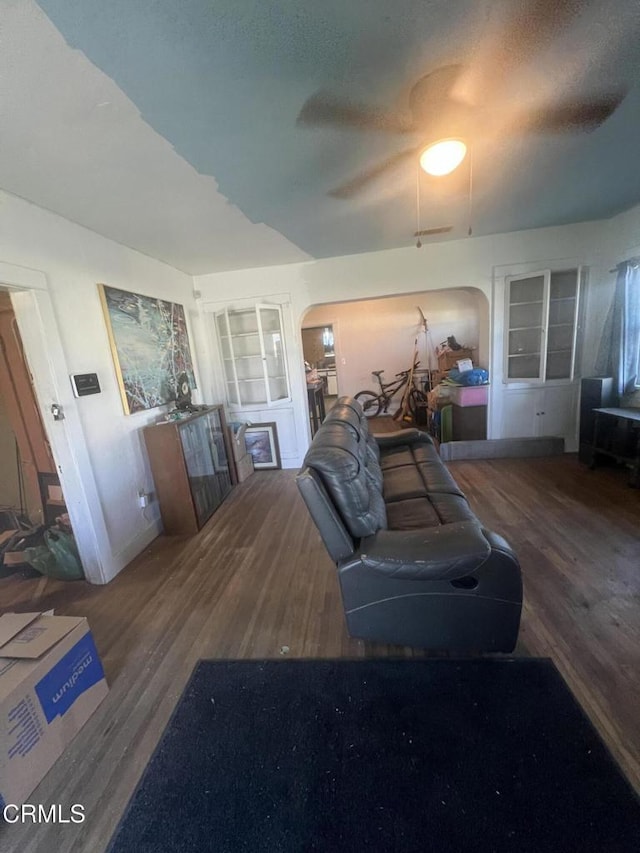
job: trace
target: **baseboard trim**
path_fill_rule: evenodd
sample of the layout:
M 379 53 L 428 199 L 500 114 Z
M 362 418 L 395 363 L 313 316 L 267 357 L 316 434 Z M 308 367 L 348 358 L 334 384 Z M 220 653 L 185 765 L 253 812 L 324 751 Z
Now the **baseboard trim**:
M 559 455 L 565 453 L 565 445 L 564 438 L 551 436 L 535 438 L 514 438 L 483 440 L 446 442 L 440 445 L 440 456 L 445 461 L 450 461 L 466 459 L 479 459 L 525 457 L 535 457 Z

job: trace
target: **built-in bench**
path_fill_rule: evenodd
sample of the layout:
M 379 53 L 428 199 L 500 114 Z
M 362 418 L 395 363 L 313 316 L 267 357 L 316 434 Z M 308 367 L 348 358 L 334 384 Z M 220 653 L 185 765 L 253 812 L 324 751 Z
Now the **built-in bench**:
M 299 489 L 338 571 L 348 629 L 352 636 L 391 643 L 457 651 L 512 652 L 518 635 L 522 601 L 522 586 L 518 560 L 504 538 L 484 528 L 441 459 L 429 435 L 413 429 L 377 436 L 371 435 L 361 405 L 353 398 L 341 397 L 316 433 L 297 478 Z

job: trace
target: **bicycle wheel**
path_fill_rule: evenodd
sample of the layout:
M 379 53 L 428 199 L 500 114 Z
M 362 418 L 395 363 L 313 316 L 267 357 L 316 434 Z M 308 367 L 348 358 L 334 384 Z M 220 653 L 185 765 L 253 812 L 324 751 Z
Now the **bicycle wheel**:
M 369 418 L 377 416 L 380 412 L 382 405 L 379 395 L 372 391 L 364 390 L 355 394 L 355 398 L 362 406 L 365 416 Z

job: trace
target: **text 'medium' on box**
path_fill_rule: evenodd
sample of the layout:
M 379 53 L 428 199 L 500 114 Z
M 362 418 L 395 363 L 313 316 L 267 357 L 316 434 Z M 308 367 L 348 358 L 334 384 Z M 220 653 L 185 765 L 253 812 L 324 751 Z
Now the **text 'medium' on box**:
M 0 616 L 0 808 L 9 803 L 22 805 L 109 691 L 102 667 L 87 621 L 84 617 L 51 616 L 40 613 L 8 613 Z

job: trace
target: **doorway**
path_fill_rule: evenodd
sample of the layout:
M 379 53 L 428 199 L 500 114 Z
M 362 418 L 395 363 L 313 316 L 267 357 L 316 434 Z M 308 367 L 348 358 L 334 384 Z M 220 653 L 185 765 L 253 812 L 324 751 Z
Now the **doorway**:
M 41 418 L 14 311 L 8 291 L 0 289 L 0 468 L 3 472 L 0 488 L 0 577 L 16 573 L 33 575 L 35 565 L 56 572 L 56 561 L 46 542 L 56 542 L 55 547 L 63 540 L 68 544 L 79 570 L 81 565 L 75 544 L 58 474 Z
M 334 342 L 335 361 L 339 368 L 339 394 L 353 396 L 364 390 L 379 391 L 378 378 L 372 371 L 381 371 L 385 382 L 391 382 L 397 374 L 410 368 L 412 356 L 417 349 L 418 368 L 414 373 L 414 381 L 420 390 L 429 386 L 439 367 L 438 346 L 452 337 L 464 347 L 473 351 L 474 365 L 482 367 L 490 363 L 490 344 L 489 303 L 484 293 L 473 287 L 436 290 L 316 305 L 307 310 L 301 321 L 301 333 L 304 352 L 306 335 L 313 329 L 331 327 L 339 330 Z M 389 413 L 394 414 L 401 405 L 402 399 L 399 393 L 390 403 Z M 442 394 L 442 407 L 446 397 Z
M 331 405 L 334 401 L 338 394 L 338 381 L 334 327 L 332 322 L 316 326 L 305 326 L 302 330 L 302 336 L 303 352 L 306 368 L 316 371 L 318 376 L 324 381 L 325 396 Z

